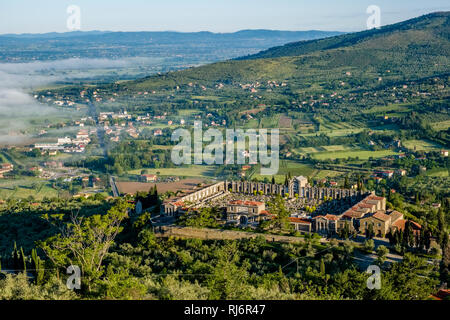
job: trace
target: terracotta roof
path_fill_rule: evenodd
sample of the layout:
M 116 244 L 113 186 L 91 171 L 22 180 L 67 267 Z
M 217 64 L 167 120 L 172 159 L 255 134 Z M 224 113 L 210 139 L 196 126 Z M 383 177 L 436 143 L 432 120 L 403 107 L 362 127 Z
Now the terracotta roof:
M 375 218 L 385 222 L 386 220 L 387 222 L 390 218 L 391 217 L 387 215 L 381 211 L 377 211 L 373 216 Z
M 437 294 L 430 296 L 433 298 L 437 300 L 442 300 L 449 297 L 450 295 L 450 290 L 448 289 L 441 289 Z
M 405 228 L 406 220 L 402 219 L 400 219 L 396 221 L 391 225 L 395 227 L 399 230 L 404 230 Z
M 229 204 L 232 205 L 236 205 L 253 206 L 260 206 L 265 204 L 264 202 L 250 201 L 237 200 L 233 201 L 230 201 Z
M 422 229 L 422 226 L 419 224 L 413 221 L 409 220 L 410 224 L 411 223 L 413 227 L 414 230 L 414 228 L 417 229 Z
M 386 198 L 374 196 L 369 196 L 368 199 L 373 200 L 383 200 Z
M 324 218 L 328 220 L 332 220 L 335 221 L 340 220 L 338 219 L 340 218 L 335 215 L 327 214 Z
M 363 201 L 366 203 L 371 204 L 377 204 L 381 201 L 380 200 L 368 199 Z
M 349 210 L 344 213 L 345 218 L 346 217 L 353 218 L 361 218 L 364 214 L 364 213 L 352 210 Z
M 361 208 L 365 208 L 372 209 L 375 205 L 376 204 L 371 204 L 361 203 L 357 205 Z
M 400 219 L 391 225 L 396 227 L 400 230 L 405 230 L 406 224 L 409 221 L 412 225 L 413 231 L 416 232 L 417 232 L 422 229 L 422 226 L 414 221 L 402 219 Z
M 391 217 L 391 221 L 393 221 L 394 222 L 403 217 L 403 214 L 397 211 L 393 211 L 389 214 Z
M 305 219 L 294 217 L 289 217 L 290 222 L 297 223 L 307 224 L 311 224 L 311 221 Z

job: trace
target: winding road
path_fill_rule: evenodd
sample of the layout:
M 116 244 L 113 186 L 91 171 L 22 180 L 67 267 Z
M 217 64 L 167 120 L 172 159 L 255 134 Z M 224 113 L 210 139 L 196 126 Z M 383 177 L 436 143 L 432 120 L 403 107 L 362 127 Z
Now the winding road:
M 120 195 L 120 194 L 117 187 L 115 179 L 115 177 L 111 176 L 110 177 L 110 182 L 109 180 L 111 188 L 114 198 L 115 197 L 119 197 Z

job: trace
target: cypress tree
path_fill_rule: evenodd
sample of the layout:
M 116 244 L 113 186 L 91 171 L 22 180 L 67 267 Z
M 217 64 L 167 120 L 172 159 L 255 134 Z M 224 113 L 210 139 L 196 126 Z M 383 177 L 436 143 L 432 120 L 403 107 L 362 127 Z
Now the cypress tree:
M 320 273 L 321 275 L 325 275 L 326 272 L 325 267 L 324 259 L 321 259 L 320 264 Z
M 16 242 L 14 242 L 13 254 L 13 267 L 14 271 L 18 271 L 20 268 L 20 260 L 19 253 L 17 247 Z
M 372 239 L 374 236 L 375 235 L 374 232 L 373 224 L 371 223 L 369 223 L 369 225 L 367 229 L 366 230 L 366 236 L 368 239 Z
M 36 249 L 33 249 L 32 252 L 32 260 L 34 263 L 34 272 L 36 279 L 36 284 L 38 285 L 42 284 L 43 279 L 44 277 L 44 273 L 45 271 L 43 267 L 43 262 L 39 257 L 37 254 L 37 253 Z
M 447 249 L 448 251 L 449 241 L 449 236 L 448 232 L 444 232 L 443 238 L 442 242 L 441 247 L 443 254 L 443 255 L 442 259 L 444 259 L 444 253 L 445 253 Z
M 412 223 L 408 221 L 407 223 L 408 225 L 408 239 L 407 237 L 408 244 L 410 247 L 414 247 L 415 245 L 415 235 L 412 227 Z
M 26 258 L 24 254 L 23 248 L 21 247 L 20 251 L 22 259 L 23 269 L 24 273 L 28 272 L 27 271 L 26 260 Z
M 423 250 L 425 246 L 425 227 L 420 230 L 420 236 L 418 242 L 418 246 L 420 250 Z
M 420 238 L 418 233 L 415 233 L 414 240 L 414 247 L 419 248 L 421 248 L 420 243 Z
M 431 234 L 430 230 L 426 230 L 425 234 L 424 232 L 425 239 L 424 242 L 425 244 L 425 248 L 428 252 L 431 246 Z
M 395 238 L 392 232 L 390 231 L 389 231 L 386 236 L 388 239 L 391 246 L 394 245 L 395 245 L 394 240 Z
M 348 177 L 347 175 L 345 178 L 344 187 L 344 189 L 349 189 L 350 187 Z
M 344 238 L 347 239 L 348 239 L 348 238 L 350 234 L 350 228 L 348 223 L 346 221 L 344 229 Z
M 442 249 L 445 246 L 443 246 L 445 239 L 445 234 L 446 226 L 444 213 L 442 209 L 442 207 L 439 211 L 438 216 L 438 242 Z
M 397 235 L 396 233 L 397 237 L 397 244 L 402 244 L 403 236 L 403 230 L 398 230 Z

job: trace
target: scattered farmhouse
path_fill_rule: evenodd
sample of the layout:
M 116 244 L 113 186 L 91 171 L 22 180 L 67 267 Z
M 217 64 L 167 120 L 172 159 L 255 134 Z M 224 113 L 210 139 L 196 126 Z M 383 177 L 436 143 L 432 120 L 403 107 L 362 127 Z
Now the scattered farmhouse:
M 86 147 L 91 141 L 89 137 L 89 132 L 85 130 L 80 130 L 77 134 L 75 140 L 68 137 L 58 138 L 56 143 L 39 143 L 34 145 L 34 148 L 38 149 L 42 151 L 47 151 L 51 155 L 56 155 L 55 151 L 59 151 L 67 153 L 80 153 L 84 152 Z
M 156 176 L 158 175 L 150 174 L 144 174 L 140 176 L 140 180 L 143 182 L 147 182 L 145 183 L 152 182 L 156 182 L 158 177 Z
M 14 165 L 9 163 L 4 163 L 0 165 L 0 178 L 3 178 L 3 175 L 6 173 L 13 171 L 14 167 Z

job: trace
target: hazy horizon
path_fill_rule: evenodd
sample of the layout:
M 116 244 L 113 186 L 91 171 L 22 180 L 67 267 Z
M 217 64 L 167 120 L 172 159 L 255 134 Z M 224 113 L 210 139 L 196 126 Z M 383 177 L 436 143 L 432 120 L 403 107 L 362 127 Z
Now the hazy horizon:
M 30 35 L 38 35 L 57 34 L 96 33 L 175 33 L 186 34 L 205 33 L 209 33 L 218 35 L 223 34 L 235 34 L 240 32 L 249 31 L 257 31 L 290 32 L 339 32 L 346 33 L 345 31 L 335 30 L 321 30 L 317 29 L 303 30 L 289 30 L 267 29 L 260 29 L 242 29 L 230 32 L 217 32 L 205 30 L 193 31 L 164 30 L 148 30 L 132 31 L 134 30 L 126 31 L 100 30 L 88 30 L 68 31 L 64 31 L 60 32 L 54 31 L 39 33 L 26 32 L 24 33 L 0 33 L 0 36 L 15 35 L 13 36 Z
M 426 2 L 416 0 L 408 1 L 404 0 L 396 1 L 379 0 L 375 2 L 368 0 L 354 1 L 348 0 L 338 1 L 324 0 L 313 3 L 300 0 L 282 0 L 275 2 L 267 0 L 248 0 L 244 1 L 230 0 L 225 3 L 202 0 L 185 1 L 173 0 L 162 3 L 154 1 L 131 0 L 126 3 L 116 0 L 107 0 L 91 1 L 83 0 L 41 1 L 20 0 L 0 3 L 0 34 L 24 34 L 61 33 L 69 31 L 66 23 L 69 16 L 66 9 L 71 5 L 78 5 L 81 10 L 81 31 L 128 32 L 180 32 L 184 33 L 197 32 L 230 33 L 246 30 L 307 31 L 313 30 L 351 32 L 365 30 L 368 16 L 366 9 L 371 5 L 378 5 L 381 10 L 381 25 L 388 25 L 433 12 L 450 10 L 449 1 L 431 0 Z

